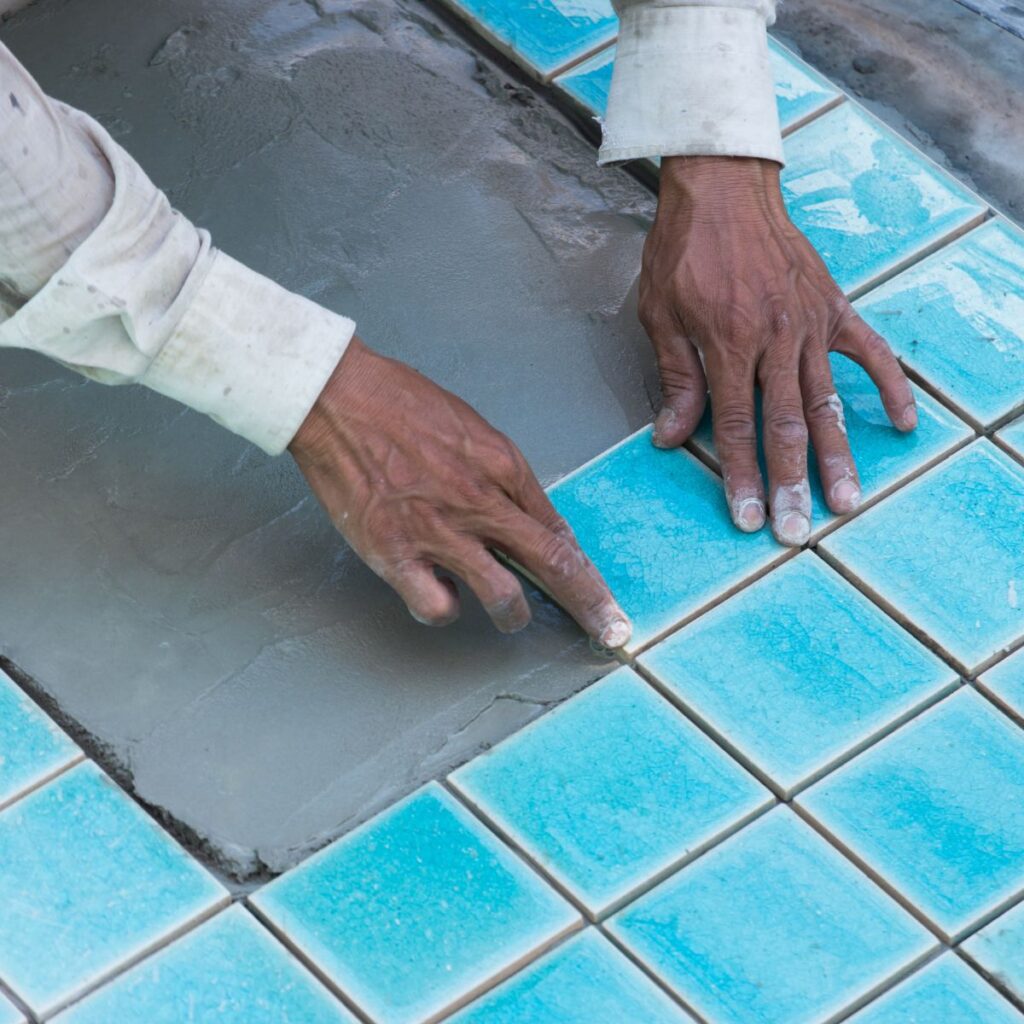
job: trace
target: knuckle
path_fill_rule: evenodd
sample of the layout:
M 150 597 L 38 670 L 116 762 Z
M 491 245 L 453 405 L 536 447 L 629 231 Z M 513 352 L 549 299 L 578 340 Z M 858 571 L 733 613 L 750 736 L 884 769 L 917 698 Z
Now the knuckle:
M 803 414 L 794 410 L 780 410 L 765 420 L 765 436 L 766 444 L 783 448 L 806 448 L 808 441 L 808 429 Z
M 714 427 L 718 443 L 730 446 L 738 446 L 756 443 L 757 435 L 755 418 L 752 410 L 747 408 L 727 407 L 715 413 Z
M 556 583 L 562 583 L 572 579 L 579 570 L 580 562 L 580 556 L 574 548 L 563 536 L 552 535 L 544 541 L 538 554 L 538 560 L 550 580 Z

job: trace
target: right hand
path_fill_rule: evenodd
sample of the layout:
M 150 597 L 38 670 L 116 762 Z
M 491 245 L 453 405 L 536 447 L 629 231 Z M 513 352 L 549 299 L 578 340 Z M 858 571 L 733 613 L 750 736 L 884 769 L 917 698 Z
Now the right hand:
M 309 484 L 337 528 L 367 565 L 399 593 L 414 618 L 427 625 L 447 625 L 459 616 L 459 596 L 453 582 L 435 574 L 435 567 L 458 576 L 473 590 L 499 630 L 511 633 L 526 627 L 531 618 L 530 607 L 517 578 L 491 552 L 496 548 L 527 570 L 592 637 L 607 648 L 619 648 L 629 640 L 631 625 L 592 563 L 583 554 L 565 521 L 558 515 L 516 446 L 462 401 L 401 362 L 382 357 L 354 338 L 289 447 Z

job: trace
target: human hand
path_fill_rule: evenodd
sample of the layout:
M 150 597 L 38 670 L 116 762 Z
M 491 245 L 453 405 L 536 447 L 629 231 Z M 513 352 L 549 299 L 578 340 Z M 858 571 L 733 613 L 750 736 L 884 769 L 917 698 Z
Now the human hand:
M 318 499 L 357 554 L 402 597 L 415 619 L 428 625 L 447 625 L 459 616 L 459 597 L 453 581 L 435 576 L 435 566 L 458 576 L 476 593 L 499 631 L 514 632 L 529 624 L 531 611 L 518 579 L 490 553 L 497 548 L 531 573 L 591 636 L 609 649 L 628 642 L 631 626 L 598 573 L 580 549 L 564 520 L 558 515 L 515 445 L 483 420 L 470 406 L 401 362 L 377 355 L 355 337 L 289 448 Z
M 654 442 L 662 447 L 678 447 L 699 424 L 710 389 L 715 444 L 720 461 L 731 518 L 742 531 L 753 532 L 765 525 L 765 487 L 758 464 L 754 390 L 759 384 L 763 398 L 762 418 L 772 530 L 781 544 L 801 545 L 810 533 L 810 495 L 807 474 L 807 442 L 811 438 L 828 507 L 838 515 L 854 510 L 860 502 L 860 483 L 846 436 L 842 403 L 835 391 L 827 353 L 837 351 L 859 363 L 874 381 L 891 422 L 902 432 L 915 428 L 917 417 L 911 386 L 887 343 L 856 314 L 809 241 L 789 219 L 782 199 L 778 164 L 768 160 L 721 157 L 669 157 L 662 162 L 657 217 L 645 245 L 639 300 L 640 317 L 656 349 L 664 400 L 655 425 Z

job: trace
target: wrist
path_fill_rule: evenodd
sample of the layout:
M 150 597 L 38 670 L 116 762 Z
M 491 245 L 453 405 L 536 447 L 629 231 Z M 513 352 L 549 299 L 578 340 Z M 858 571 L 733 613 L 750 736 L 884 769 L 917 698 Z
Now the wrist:
M 695 156 L 673 156 L 662 159 L 659 192 L 659 208 L 664 204 L 703 216 L 731 220 L 765 216 L 784 212 L 780 181 L 781 166 L 773 160 L 750 157 Z

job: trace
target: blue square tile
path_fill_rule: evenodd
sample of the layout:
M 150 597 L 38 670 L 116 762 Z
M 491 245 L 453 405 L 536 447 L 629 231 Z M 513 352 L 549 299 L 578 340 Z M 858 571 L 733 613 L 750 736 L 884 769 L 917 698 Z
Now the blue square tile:
M 992 694 L 1014 713 L 1024 719 L 1024 650 L 1017 652 L 984 672 L 978 681 L 980 686 Z
M 959 452 L 829 536 L 820 545 L 879 596 L 923 630 L 969 673 L 1024 635 L 1024 547 L 1021 543 L 1021 525 L 1024 520 L 1024 469 L 985 440 Z
M 616 47 L 611 45 L 557 78 L 554 83 L 571 96 L 588 111 L 598 117 L 603 117 L 606 113 L 612 78 Z
M 0 812 L 0 977 L 40 1016 L 49 1015 L 76 996 L 228 900 L 228 893 L 91 763 L 78 765 Z
M 1024 731 L 970 688 L 964 688 L 906 725 L 801 795 L 797 800 L 817 821 L 938 927 L 947 938 L 956 939 L 980 920 L 1024 892 Z
M 986 427 L 1024 403 L 1024 235 L 999 218 L 973 231 L 873 291 L 856 303 L 860 315 L 887 339 L 899 357 L 959 409 Z
M 786 807 L 779 807 L 714 848 L 611 919 L 610 930 L 701 1016 L 718 1024 L 792 1024 L 828 1020 L 936 946 L 935 938 Z
M 850 1019 L 850 1024 L 1024 1024 L 1024 1017 L 1013 1008 L 1011 1004 L 954 955 L 950 952 L 917 972 Z
M 630 650 L 636 650 L 747 579 L 788 555 L 765 530 L 749 536 L 738 531 L 728 517 L 721 480 L 690 454 L 681 450 L 666 451 L 653 447 L 649 426 L 558 482 L 549 492 L 552 502 L 573 528 L 580 542 L 634 623 Z
M 893 427 L 882 405 L 877 388 L 863 369 L 842 355 L 832 353 L 830 360 L 836 392 L 842 400 L 849 443 L 857 465 L 864 501 L 873 498 L 929 464 L 973 435 L 973 431 L 962 421 L 916 387 L 919 423 L 914 431 L 902 433 Z M 813 449 L 808 450 L 811 491 L 812 535 L 819 534 L 824 528 L 832 526 L 838 519 L 828 508 L 821 486 Z M 710 406 L 693 437 L 693 445 L 717 463 L 712 431 L 712 410 Z M 762 450 L 760 457 L 763 476 L 765 463 Z
M 617 20 L 610 0 L 448 0 L 455 9 L 470 19 L 482 34 L 520 63 L 527 65 L 546 79 L 577 59 L 612 41 L 617 33 Z
M 0 1024 L 24 1024 L 24 1017 L 16 1007 L 0 994 Z
M 178 1024 L 188 1021 L 206 1021 L 218 1024 L 356 1024 L 356 1020 L 333 995 L 242 907 L 236 905 L 192 931 L 59 1015 L 54 1021 L 63 1024 Z
M 430 784 L 256 893 L 250 902 L 349 998 L 379 1024 L 412 1024 L 430 1019 L 470 998 L 479 990 L 579 924 L 579 915 L 438 784 Z
M 454 773 L 452 783 L 511 839 L 537 861 L 596 917 L 624 901 L 639 888 L 773 802 L 769 792 L 631 670 L 621 669 Z
M 974 962 L 1019 999 L 1024 1001 L 1024 904 L 1019 904 L 963 943 L 962 948 Z
M 587 929 L 515 976 L 449 1020 L 451 1024 L 628 1024 L 692 1024 L 693 1019 L 594 929 Z
M 997 436 L 1021 458 L 1024 459 L 1024 416 L 1009 424 L 998 432 Z
M 640 663 L 705 723 L 774 781 L 787 797 L 957 684 L 956 674 L 894 623 L 862 595 L 809 552 L 779 568 L 643 655 Z
M 43 713 L 4 673 L 0 671 L 0 809 L 82 757 L 77 747 L 50 718 Z
M 782 176 L 783 192 L 791 217 L 822 256 L 838 284 L 848 293 L 857 291 L 948 236 L 981 218 L 987 209 L 977 198 L 854 103 L 845 103 L 790 135 L 785 146 L 787 165 Z

